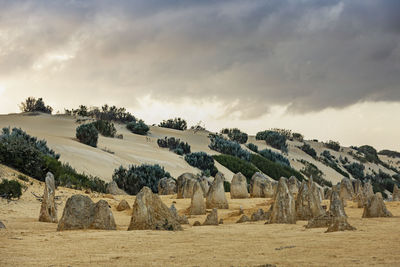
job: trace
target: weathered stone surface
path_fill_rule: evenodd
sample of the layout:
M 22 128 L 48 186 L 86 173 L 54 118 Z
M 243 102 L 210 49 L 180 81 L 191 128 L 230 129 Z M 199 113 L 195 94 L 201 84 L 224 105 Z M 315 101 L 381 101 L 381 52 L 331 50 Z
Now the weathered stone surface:
M 364 208 L 367 203 L 368 198 L 374 195 L 372 186 L 368 181 L 367 184 L 366 182 L 362 188 L 361 186 L 361 191 L 357 194 L 354 197 L 353 201 L 357 203 L 357 207 L 360 208 Z
M 302 180 L 302 183 L 298 193 L 295 205 L 296 209 L 296 216 L 297 220 L 307 220 L 323 215 L 325 212 L 321 206 L 320 191 L 319 189 L 310 177 L 308 182 Z
M 295 176 L 291 176 L 288 181 L 288 186 L 289 190 L 293 195 L 298 194 L 300 186 L 301 186 L 301 184 L 297 179 Z
M 342 200 L 340 197 L 337 187 L 333 187 L 331 196 L 330 201 L 330 208 L 329 210 L 333 217 L 347 217 L 346 213 L 345 212 Z
M 309 228 L 322 228 L 329 227 L 333 222 L 334 217 L 330 211 L 329 211 L 324 214 L 316 217 L 315 217 L 308 221 L 308 224 L 304 227 Z
M 117 211 L 121 211 L 128 210 L 131 208 L 128 202 L 124 199 L 122 200 L 121 200 L 117 207 L 116 206 Z
M 243 174 L 239 172 L 233 176 L 231 183 L 230 190 L 231 199 L 237 199 L 248 198 L 249 196 L 247 188 L 247 182 L 246 178 Z
M 2 221 L 0 221 L 0 229 L 6 229 L 6 227 Z
M 55 184 L 54 177 L 52 173 L 48 172 L 45 179 L 45 185 L 43 197 L 40 210 L 39 221 L 44 222 L 58 223 L 57 213 L 57 210 L 55 200 Z
M 127 230 L 182 230 L 182 228 L 178 221 L 176 220 L 171 211 L 161 200 L 157 194 L 153 194 L 150 188 L 144 186 L 138 194 L 137 194 L 135 202 L 133 206 L 133 210 L 130 224 Z
M 175 219 L 179 222 L 177 223 L 184 224 L 189 224 L 188 218 L 185 215 L 181 216 L 179 215 L 177 210 L 174 204 L 172 204 L 170 208 L 170 210 Z
M 356 230 L 356 228 L 352 226 L 347 222 L 347 218 L 345 217 L 333 217 L 333 221 L 329 226 L 326 232 L 332 232 L 349 230 L 352 231 L 352 230 Z
M 271 212 L 271 211 L 264 212 L 264 210 L 263 209 L 259 209 L 256 213 L 255 211 L 251 216 L 251 221 L 252 221 L 269 220 Z
M 72 195 L 67 201 L 63 213 L 61 220 L 59 221 L 57 230 L 60 231 L 66 230 L 91 229 L 116 230 L 116 226 L 114 218 L 112 213 L 107 202 L 101 199 L 98 203 L 93 203 L 89 197 L 82 195 Z
M 176 193 L 176 182 L 174 179 L 165 177 L 161 179 L 160 178 L 158 185 L 158 194 L 161 195 L 172 195 Z
M 204 223 L 202 224 L 205 225 L 218 225 L 218 213 L 216 208 L 213 208 L 210 214 L 208 214 Z
M 193 226 L 201 226 L 201 223 L 199 221 L 195 221 L 193 224 Z
M 203 191 L 199 182 L 196 182 L 194 186 L 193 193 L 191 201 L 190 212 L 191 215 L 199 215 L 206 214 L 206 207 L 205 200 L 203 195 Z
M 386 206 L 383 200 L 382 196 L 380 192 L 379 192 L 374 195 L 370 196 L 367 200 L 365 207 L 364 206 L 363 218 L 384 217 L 391 217 L 393 216 L 391 212 L 387 210 Z
M 328 187 L 330 188 L 326 188 L 324 196 L 325 199 L 330 199 L 331 197 L 332 192 L 332 188 Z
M 228 209 L 229 205 L 225 195 L 224 185 L 223 184 L 225 179 L 222 173 L 218 172 L 215 177 L 213 183 L 210 188 L 206 198 L 206 207 L 209 209 L 213 208 L 224 209 Z
M 270 180 L 265 176 L 261 173 L 257 172 L 252 176 L 250 183 L 250 197 L 255 198 L 272 198 L 274 195 L 274 191 L 273 186 Z
M 221 218 L 218 223 L 219 224 L 223 224 L 223 222 L 224 222 L 222 218 Z
M 203 196 L 206 197 L 208 193 L 210 187 L 210 183 L 211 184 L 207 178 L 208 177 L 199 177 L 201 178 L 197 178 L 198 182 L 199 182 L 203 192 Z
M 392 195 L 392 200 L 395 201 L 400 201 L 400 191 L 397 185 L 395 183 Z
M 363 188 L 361 180 L 357 179 L 354 182 L 353 180 L 354 194 L 355 195 L 356 195 L 360 193 L 362 193 Z
M 352 200 L 354 195 L 354 192 L 352 184 L 350 180 L 351 179 L 345 178 L 342 179 L 340 185 L 340 198 L 344 200 Z
M 282 177 L 279 181 L 276 194 L 275 196 L 271 214 L 270 216 L 269 223 L 282 223 L 295 224 L 296 220 L 295 201 L 293 196 L 289 190 L 287 184 L 287 179 Z
M 127 194 L 124 190 L 120 189 L 115 181 L 111 181 L 110 184 L 109 182 L 106 188 L 106 193 L 114 195 L 127 195 Z
M 240 219 L 235 223 L 241 223 L 248 222 L 251 220 L 247 217 L 249 216 L 244 215 L 243 214 L 241 218 L 240 216 Z
M 193 187 L 196 181 L 196 178 L 194 174 L 190 173 L 184 173 L 177 178 L 176 187 L 177 185 L 177 197 L 178 199 L 187 198 L 191 198 L 193 193 Z

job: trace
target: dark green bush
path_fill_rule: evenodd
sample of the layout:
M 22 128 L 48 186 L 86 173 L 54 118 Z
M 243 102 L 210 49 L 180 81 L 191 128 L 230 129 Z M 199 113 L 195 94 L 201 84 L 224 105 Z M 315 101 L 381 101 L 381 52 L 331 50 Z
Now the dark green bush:
M 248 183 L 250 183 L 250 180 L 254 173 L 259 171 L 255 166 L 248 162 L 239 158 L 230 155 L 222 154 L 220 155 L 214 155 L 213 158 L 222 165 L 234 173 L 236 173 L 241 172 L 246 178 Z
M 178 130 L 182 130 L 182 131 L 187 129 L 187 122 L 184 120 L 180 118 L 173 118 L 175 119 L 171 119 L 165 120 L 159 124 L 159 127 L 169 128 Z
M 0 184 L 0 197 L 8 199 L 16 198 L 20 198 L 20 197 L 22 194 L 22 186 L 19 182 L 15 180 L 11 180 L 3 179 Z
M 83 124 L 77 127 L 76 130 L 76 136 L 80 142 L 93 147 L 97 147 L 98 136 L 98 132 L 96 128 L 93 124 L 89 123 L 90 124 Z
M 159 147 L 168 148 L 175 153 L 179 155 L 188 154 L 191 152 L 190 147 L 190 145 L 186 142 L 181 142 L 180 139 L 177 139 L 173 137 L 168 138 L 168 137 L 163 138 L 165 139 L 159 139 L 158 138 L 157 143 Z
M 292 136 L 293 139 L 298 141 L 303 142 L 304 138 L 304 136 L 302 134 L 298 133 L 293 133 Z
M 300 147 L 299 148 L 307 154 L 314 158 L 316 158 L 317 154 L 316 152 L 309 144 L 305 143 Z
M 369 180 L 371 183 L 373 187 L 374 192 L 381 192 L 384 197 L 387 198 L 387 193 L 386 195 L 385 190 L 388 190 L 389 192 L 393 192 L 394 185 L 396 184 L 400 187 L 400 183 L 397 181 L 393 181 L 391 176 L 383 171 L 379 170 L 378 174 L 374 172 L 371 176 L 371 174 L 366 175 L 363 180 L 365 181 Z
M 193 153 L 187 154 L 185 157 L 185 161 L 190 165 L 194 167 L 198 168 L 203 171 L 206 176 L 215 176 L 215 175 L 218 171 L 215 165 L 213 157 L 204 152 L 195 152 Z
M 217 151 L 223 154 L 226 154 L 238 157 L 238 158 L 249 161 L 250 159 L 250 155 L 251 153 L 241 148 L 241 147 L 238 143 L 233 141 L 227 140 L 217 135 L 214 135 L 210 137 L 211 142 L 209 146 L 210 149 Z
M 324 150 L 321 154 L 321 156 L 319 160 L 324 164 L 332 168 L 337 172 L 341 174 L 345 177 L 349 178 L 350 177 L 349 174 L 341 169 L 340 168 L 337 164 L 337 160 L 336 159 L 333 155 L 332 156 L 328 150 Z M 342 163 L 343 161 L 343 160 L 340 156 L 339 161 L 340 159 Z
M 149 187 L 154 193 L 158 193 L 158 184 L 159 180 L 165 177 L 171 177 L 169 173 L 164 170 L 164 168 L 158 165 L 152 165 L 145 164 L 138 166 L 131 166 L 127 169 L 121 166 L 114 171 L 112 178 L 117 184 L 121 188 L 126 192 L 131 195 L 135 195 L 145 186 Z
M 324 143 L 324 144 L 326 147 L 335 151 L 339 151 L 340 149 L 340 143 L 336 141 L 329 140 L 328 142 Z
M 22 102 L 20 108 L 22 112 L 41 112 L 51 114 L 53 110 L 52 107 L 48 106 L 46 106 L 42 98 L 39 98 L 37 99 L 33 97 L 29 97 L 24 101 L 26 102 Z
M 380 158 L 379 160 L 378 155 L 376 149 L 371 146 L 367 145 L 364 145 L 360 147 L 359 146 L 358 151 L 363 153 L 365 156 L 365 160 L 372 163 L 377 163 L 377 164 L 381 163 Z
M 23 181 L 28 182 L 29 181 L 28 177 L 27 177 L 24 175 L 19 174 L 17 177 L 18 179 Z
M 364 169 L 365 169 L 364 165 L 356 162 L 353 162 L 353 163 L 346 165 L 344 165 L 344 167 L 354 178 L 359 179 L 363 179 L 364 177 Z
M 250 143 L 246 145 L 251 151 L 258 153 L 258 146 L 252 143 Z
M 133 121 L 127 124 L 127 129 L 128 129 L 133 133 L 141 135 L 147 135 L 147 133 L 149 130 L 148 124 L 147 126 L 142 119 L 138 121 Z
M 223 186 L 224 184 L 224 191 L 226 192 L 230 192 L 230 189 L 231 183 L 227 181 L 224 181 Z
M 395 157 L 400 158 L 400 152 L 389 150 L 382 150 L 377 154 L 381 155 L 385 155 L 389 157 L 395 158 L 397 158 Z
M 106 104 L 99 109 L 98 107 L 88 108 L 84 105 L 80 105 L 78 109 L 66 110 L 65 109 L 65 113 L 69 115 L 77 115 L 86 117 L 86 116 L 94 118 L 98 120 L 112 121 L 126 124 L 133 121 L 136 121 L 136 119 L 131 113 L 127 112 L 125 108 L 119 108 L 115 106 L 109 106 Z
M 256 154 L 252 154 L 251 157 L 251 163 L 258 168 L 258 169 L 272 178 L 276 180 L 278 180 L 282 177 L 284 177 L 288 178 L 292 176 L 295 176 L 300 182 L 304 179 L 303 175 L 294 169 L 288 166 L 279 164 L 272 161 L 268 159 Z
M 117 132 L 117 131 L 113 123 L 109 121 L 103 120 L 98 120 L 92 123 L 97 130 L 100 134 L 106 137 L 115 137 L 115 135 Z
M 267 131 L 258 132 L 256 135 L 256 139 L 259 140 L 265 140 L 267 144 L 271 146 L 284 152 L 288 152 L 287 143 L 286 145 L 287 136 L 278 132 L 269 130 L 265 130 Z
M 232 128 L 234 129 L 225 129 L 221 130 L 221 133 L 226 134 L 227 134 L 229 138 L 231 141 L 235 141 L 239 143 L 240 144 L 244 144 L 246 143 L 248 139 L 248 135 L 246 133 L 242 132 L 237 128 Z
M 274 162 L 278 163 L 282 165 L 290 166 L 290 163 L 288 159 L 280 154 L 273 151 L 269 149 L 265 149 L 260 151 L 259 150 L 259 154 L 264 157 Z
M 311 163 L 307 161 L 302 160 L 301 162 L 304 164 L 305 164 L 305 166 L 301 171 L 305 176 L 309 178 L 312 177 L 314 182 L 315 182 L 322 186 L 326 185 L 327 186 L 332 187 L 332 183 L 329 181 L 328 181 L 323 177 L 324 175 L 322 171 L 318 169 L 318 167 Z

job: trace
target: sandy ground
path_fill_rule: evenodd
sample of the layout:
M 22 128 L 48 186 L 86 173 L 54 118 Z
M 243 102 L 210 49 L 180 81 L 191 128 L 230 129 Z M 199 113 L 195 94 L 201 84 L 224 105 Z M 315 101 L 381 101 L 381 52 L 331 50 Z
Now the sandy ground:
M 358 209 L 351 201 L 346 208 L 350 224 L 356 227 L 356 231 L 325 233 L 325 228 L 305 230 L 306 221 L 299 221 L 294 225 L 274 224 L 265 226 L 263 222 L 252 222 L 241 224 L 233 223 L 239 218 L 238 211 L 241 205 L 248 215 L 259 208 L 268 209 L 270 199 L 255 199 L 233 200 L 227 195 L 230 206 L 230 210 L 219 210 L 219 217 L 224 219 L 224 224 L 217 226 L 207 226 L 195 227 L 184 225 L 184 231 L 173 232 L 163 231 L 126 231 L 130 220 L 130 211 L 117 212 L 115 208 L 121 199 L 126 199 L 132 206 L 135 196 L 115 196 L 111 199 L 108 195 L 88 194 L 95 202 L 102 198 L 110 203 L 117 225 L 118 231 L 99 231 L 93 230 L 56 232 L 56 224 L 38 222 L 40 205 L 31 192 L 41 195 L 44 189 L 43 184 L 31 178 L 26 184 L 27 188 L 20 200 L 8 202 L 0 199 L 0 219 L 8 229 L 0 229 L 0 266 L 220 266 L 259 266 L 265 264 L 273 264 L 283 266 L 399 266 L 400 260 L 400 202 L 387 202 L 387 207 L 396 217 L 387 218 L 361 219 L 362 209 Z M 176 195 L 161 196 L 165 204 L 171 205 L 174 200 L 179 213 L 183 214 L 190 205 L 190 199 L 176 199 Z M 74 194 L 84 192 L 59 187 L 55 194 L 60 197 L 57 216 L 61 218 L 63 208 L 67 198 Z M 12 179 L 16 178 L 17 172 L 0 165 L 0 176 Z M 190 224 L 197 220 L 204 222 L 205 216 L 191 216 Z

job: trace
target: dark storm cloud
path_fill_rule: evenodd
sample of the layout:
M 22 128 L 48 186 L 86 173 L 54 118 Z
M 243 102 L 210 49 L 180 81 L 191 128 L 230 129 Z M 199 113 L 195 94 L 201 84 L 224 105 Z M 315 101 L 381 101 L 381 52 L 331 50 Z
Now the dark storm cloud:
M 293 112 L 304 112 L 317 111 L 329 107 L 339 108 L 363 101 L 400 101 L 400 1 L 349 0 L 343 1 L 288 0 L 284 1 L 163 1 L 75 1 L 0 1 L 0 77 L 32 72 L 32 67 L 45 60 L 44 67 L 34 75 L 42 75 L 59 63 L 43 59 L 50 54 L 70 53 L 74 56 L 63 62 L 63 68 L 56 72 L 51 72 L 51 81 L 42 84 L 57 89 L 59 84 L 69 83 L 70 90 L 82 95 L 98 95 L 108 90 L 113 92 L 114 102 L 127 103 L 138 97 L 149 94 L 154 98 L 178 103 L 183 97 L 203 101 L 218 101 L 226 106 L 226 115 L 236 113 L 243 118 L 254 118 L 268 112 L 272 105 L 285 105 Z

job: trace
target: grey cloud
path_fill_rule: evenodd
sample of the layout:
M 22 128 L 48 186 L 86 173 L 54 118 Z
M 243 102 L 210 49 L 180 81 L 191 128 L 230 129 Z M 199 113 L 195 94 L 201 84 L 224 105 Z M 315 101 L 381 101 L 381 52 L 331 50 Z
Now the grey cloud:
M 289 112 L 309 112 L 318 111 L 328 107 L 342 108 L 361 101 L 400 101 L 400 2 L 395 0 L 375 1 L 369 0 L 319 1 L 314 0 L 258 1 L 111 1 L 93 1 L 0 1 L 0 41 L 8 40 L 0 43 L 0 77 L 30 73 L 31 77 L 43 75 L 46 70 L 32 74 L 32 66 L 48 53 L 70 50 L 74 57 L 63 63 L 62 70 L 52 74 L 51 82 L 43 78 L 43 85 L 62 90 L 66 89 L 79 95 L 96 95 L 99 99 L 104 90 L 113 90 L 112 101 L 119 104 L 149 94 L 154 98 L 177 103 L 184 97 L 204 101 L 218 100 L 226 109 L 224 116 L 237 113 L 242 119 L 255 118 L 268 112 L 273 105 L 287 105 Z

